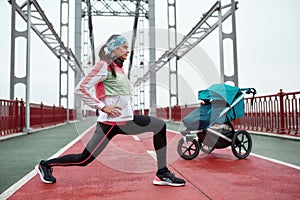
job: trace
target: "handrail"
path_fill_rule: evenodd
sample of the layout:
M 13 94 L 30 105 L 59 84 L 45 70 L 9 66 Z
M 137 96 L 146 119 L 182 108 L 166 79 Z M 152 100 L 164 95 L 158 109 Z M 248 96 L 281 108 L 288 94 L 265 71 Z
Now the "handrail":
M 235 119 L 233 122 L 236 128 L 252 131 L 265 132 L 279 134 L 285 134 L 295 136 L 300 136 L 300 91 L 284 93 L 281 89 L 280 92 L 276 94 L 259 96 L 255 96 L 253 100 L 253 106 L 252 103 L 252 98 L 244 98 L 244 112 L 245 114 L 243 118 Z M 198 108 L 200 104 L 195 104 L 191 105 L 172 106 L 172 119 L 169 119 L 169 107 L 161 108 L 157 108 L 157 116 L 164 119 L 169 120 L 180 122 L 181 120 L 193 110 Z M 137 109 L 135 113 L 140 113 Z
M 25 127 L 25 102 L 22 100 L 4 100 L 0 99 L 0 137 L 2 136 L 20 132 L 22 132 Z M 30 103 L 30 127 L 35 128 L 41 128 L 55 125 L 67 122 L 67 109 L 62 107 L 58 107 L 54 105 L 53 106 L 45 105 L 42 103 L 38 104 Z M 69 109 L 69 120 L 72 121 L 76 120 L 76 114 L 75 109 Z M 87 117 L 90 116 L 95 116 L 95 112 L 92 110 L 83 112 L 83 116 Z

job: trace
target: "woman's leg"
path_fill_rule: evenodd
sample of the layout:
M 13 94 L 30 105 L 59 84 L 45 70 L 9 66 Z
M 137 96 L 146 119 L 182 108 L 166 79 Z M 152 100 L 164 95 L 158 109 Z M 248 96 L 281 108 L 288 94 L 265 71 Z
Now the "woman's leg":
M 133 121 L 130 121 L 125 124 L 127 125 L 119 126 L 119 127 L 122 132 L 119 133 L 122 134 L 134 135 L 146 132 L 153 132 L 154 134 L 153 138 L 153 142 L 157 157 L 157 165 L 158 169 L 161 169 L 166 167 L 166 124 L 163 120 L 151 116 L 135 115 Z
M 112 138 L 116 135 L 113 130 L 115 129 L 115 126 L 108 125 L 99 123 L 97 123 L 97 127 L 93 135 L 86 146 L 82 153 L 78 154 L 68 154 L 60 157 L 45 161 L 45 163 L 49 165 L 50 167 L 57 166 L 85 166 L 87 165 L 95 159 L 103 150 L 106 147 L 110 140 Z
M 94 160 L 103 150 L 107 145 L 110 140 L 116 135 L 119 130 L 117 126 L 106 125 L 101 123 L 97 123 L 97 127 L 95 132 L 89 141 L 86 147 L 81 154 L 70 154 L 66 155 L 56 158 L 44 161 L 43 159 L 36 167 L 36 169 L 40 176 L 41 180 L 45 183 L 56 183 L 56 178 L 52 174 L 52 168 L 50 167 L 57 166 L 85 166 Z
M 48 183 L 55 183 L 56 181 L 55 177 L 52 176 L 52 171 L 51 167 L 56 166 L 84 166 L 93 161 L 103 150 L 107 145 L 110 140 L 117 134 L 124 134 L 133 135 L 150 131 L 154 132 L 153 141 L 157 156 L 157 161 L 158 171 L 154 180 L 152 184 L 160 185 L 164 185 L 181 186 L 185 184 L 185 181 L 176 177 L 170 172 L 166 166 L 166 125 L 164 121 L 160 119 L 154 117 L 144 116 L 134 116 L 134 120 L 126 123 L 126 125 L 120 126 L 116 126 L 106 125 L 101 123 L 97 123 L 97 127 L 94 134 L 81 154 L 71 154 L 63 156 L 53 159 L 45 161 L 41 161 L 39 165 L 38 164 L 36 168 L 43 182 Z
M 122 134 L 127 134 L 132 135 L 147 132 L 154 132 L 153 141 L 157 157 L 157 162 L 158 170 L 152 184 L 159 185 L 182 186 L 186 183 L 183 179 L 178 178 L 171 172 L 169 170 L 166 165 L 166 146 L 167 142 L 166 137 L 166 123 L 162 120 L 158 118 L 146 116 L 141 116 L 135 115 L 133 121 L 127 122 L 127 124 L 123 126 L 119 126 L 122 131 Z

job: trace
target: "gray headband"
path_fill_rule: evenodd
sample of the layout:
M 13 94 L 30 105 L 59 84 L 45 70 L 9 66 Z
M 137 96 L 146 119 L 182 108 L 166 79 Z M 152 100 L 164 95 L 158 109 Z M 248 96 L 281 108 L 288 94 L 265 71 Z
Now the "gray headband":
M 117 36 L 113 38 L 109 41 L 106 44 L 107 49 L 109 54 L 110 54 L 116 49 L 122 45 L 126 43 L 128 43 L 127 39 L 124 37 L 120 35 L 118 36 Z

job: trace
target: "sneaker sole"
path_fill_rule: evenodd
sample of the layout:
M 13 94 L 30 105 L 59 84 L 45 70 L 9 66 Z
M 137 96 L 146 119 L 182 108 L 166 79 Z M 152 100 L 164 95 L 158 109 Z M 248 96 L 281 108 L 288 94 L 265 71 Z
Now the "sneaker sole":
M 39 164 L 35 166 L 35 169 L 38 174 L 39 174 L 40 178 L 42 181 L 43 182 L 47 184 L 51 184 L 55 182 L 51 181 L 49 181 L 45 180 L 42 173 L 39 168 Z
M 183 186 L 186 184 L 184 183 L 171 183 L 163 181 L 159 181 L 154 179 L 153 182 L 154 185 L 167 186 L 175 186 L 176 187 Z

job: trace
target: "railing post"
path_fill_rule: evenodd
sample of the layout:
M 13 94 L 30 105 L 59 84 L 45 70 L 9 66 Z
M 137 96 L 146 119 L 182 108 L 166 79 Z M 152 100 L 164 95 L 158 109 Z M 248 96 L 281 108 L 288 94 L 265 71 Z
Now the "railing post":
M 170 112 L 169 114 L 170 107 L 166 107 L 165 110 L 166 115 L 166 119 L 171 121 L 170 116 Z
M 21 99 L 20 104 L 20 124 L 21 122 L 20 127 L 20 131 L 24 129 L 25 127 L 25 108 L 23 99 Z
M 44 106 L 42 101 L 40 105 L 41 121 L 41 127 L 44 128 Z
M 279 109 L 280 107 L 279 114 L 279 119 L 280 117 L 279 121 L 280 119 L 279 123 L 280 121 L 279 126 L 279 131 L 280 129 L 279 133 L 282 134 L 286 131 L 285 130 L 284 120 L 285 122 L 284 115 L 285 117 L 284 112 L 284 93 L 281 88 L 279 94 L 278 92 L 279 100 Z
M 172 120 L 175 121 L 181 121 L 181 110 L 180 106 L 173 106 L 172 109 Z
M 17 97 L 14 103 L 14 111 L 13 116 L 14 114 L 13 118 L 14 122 L 14 132 L 18 132 L 19 128 L 18 115 L 18 100 Z
M 54 104 L 53 107 L 53 124 L 51 125 L 55 125 L 56 123 L 56 111 L 55 113 L 56 109 L 54 108 L 56 108 Z

